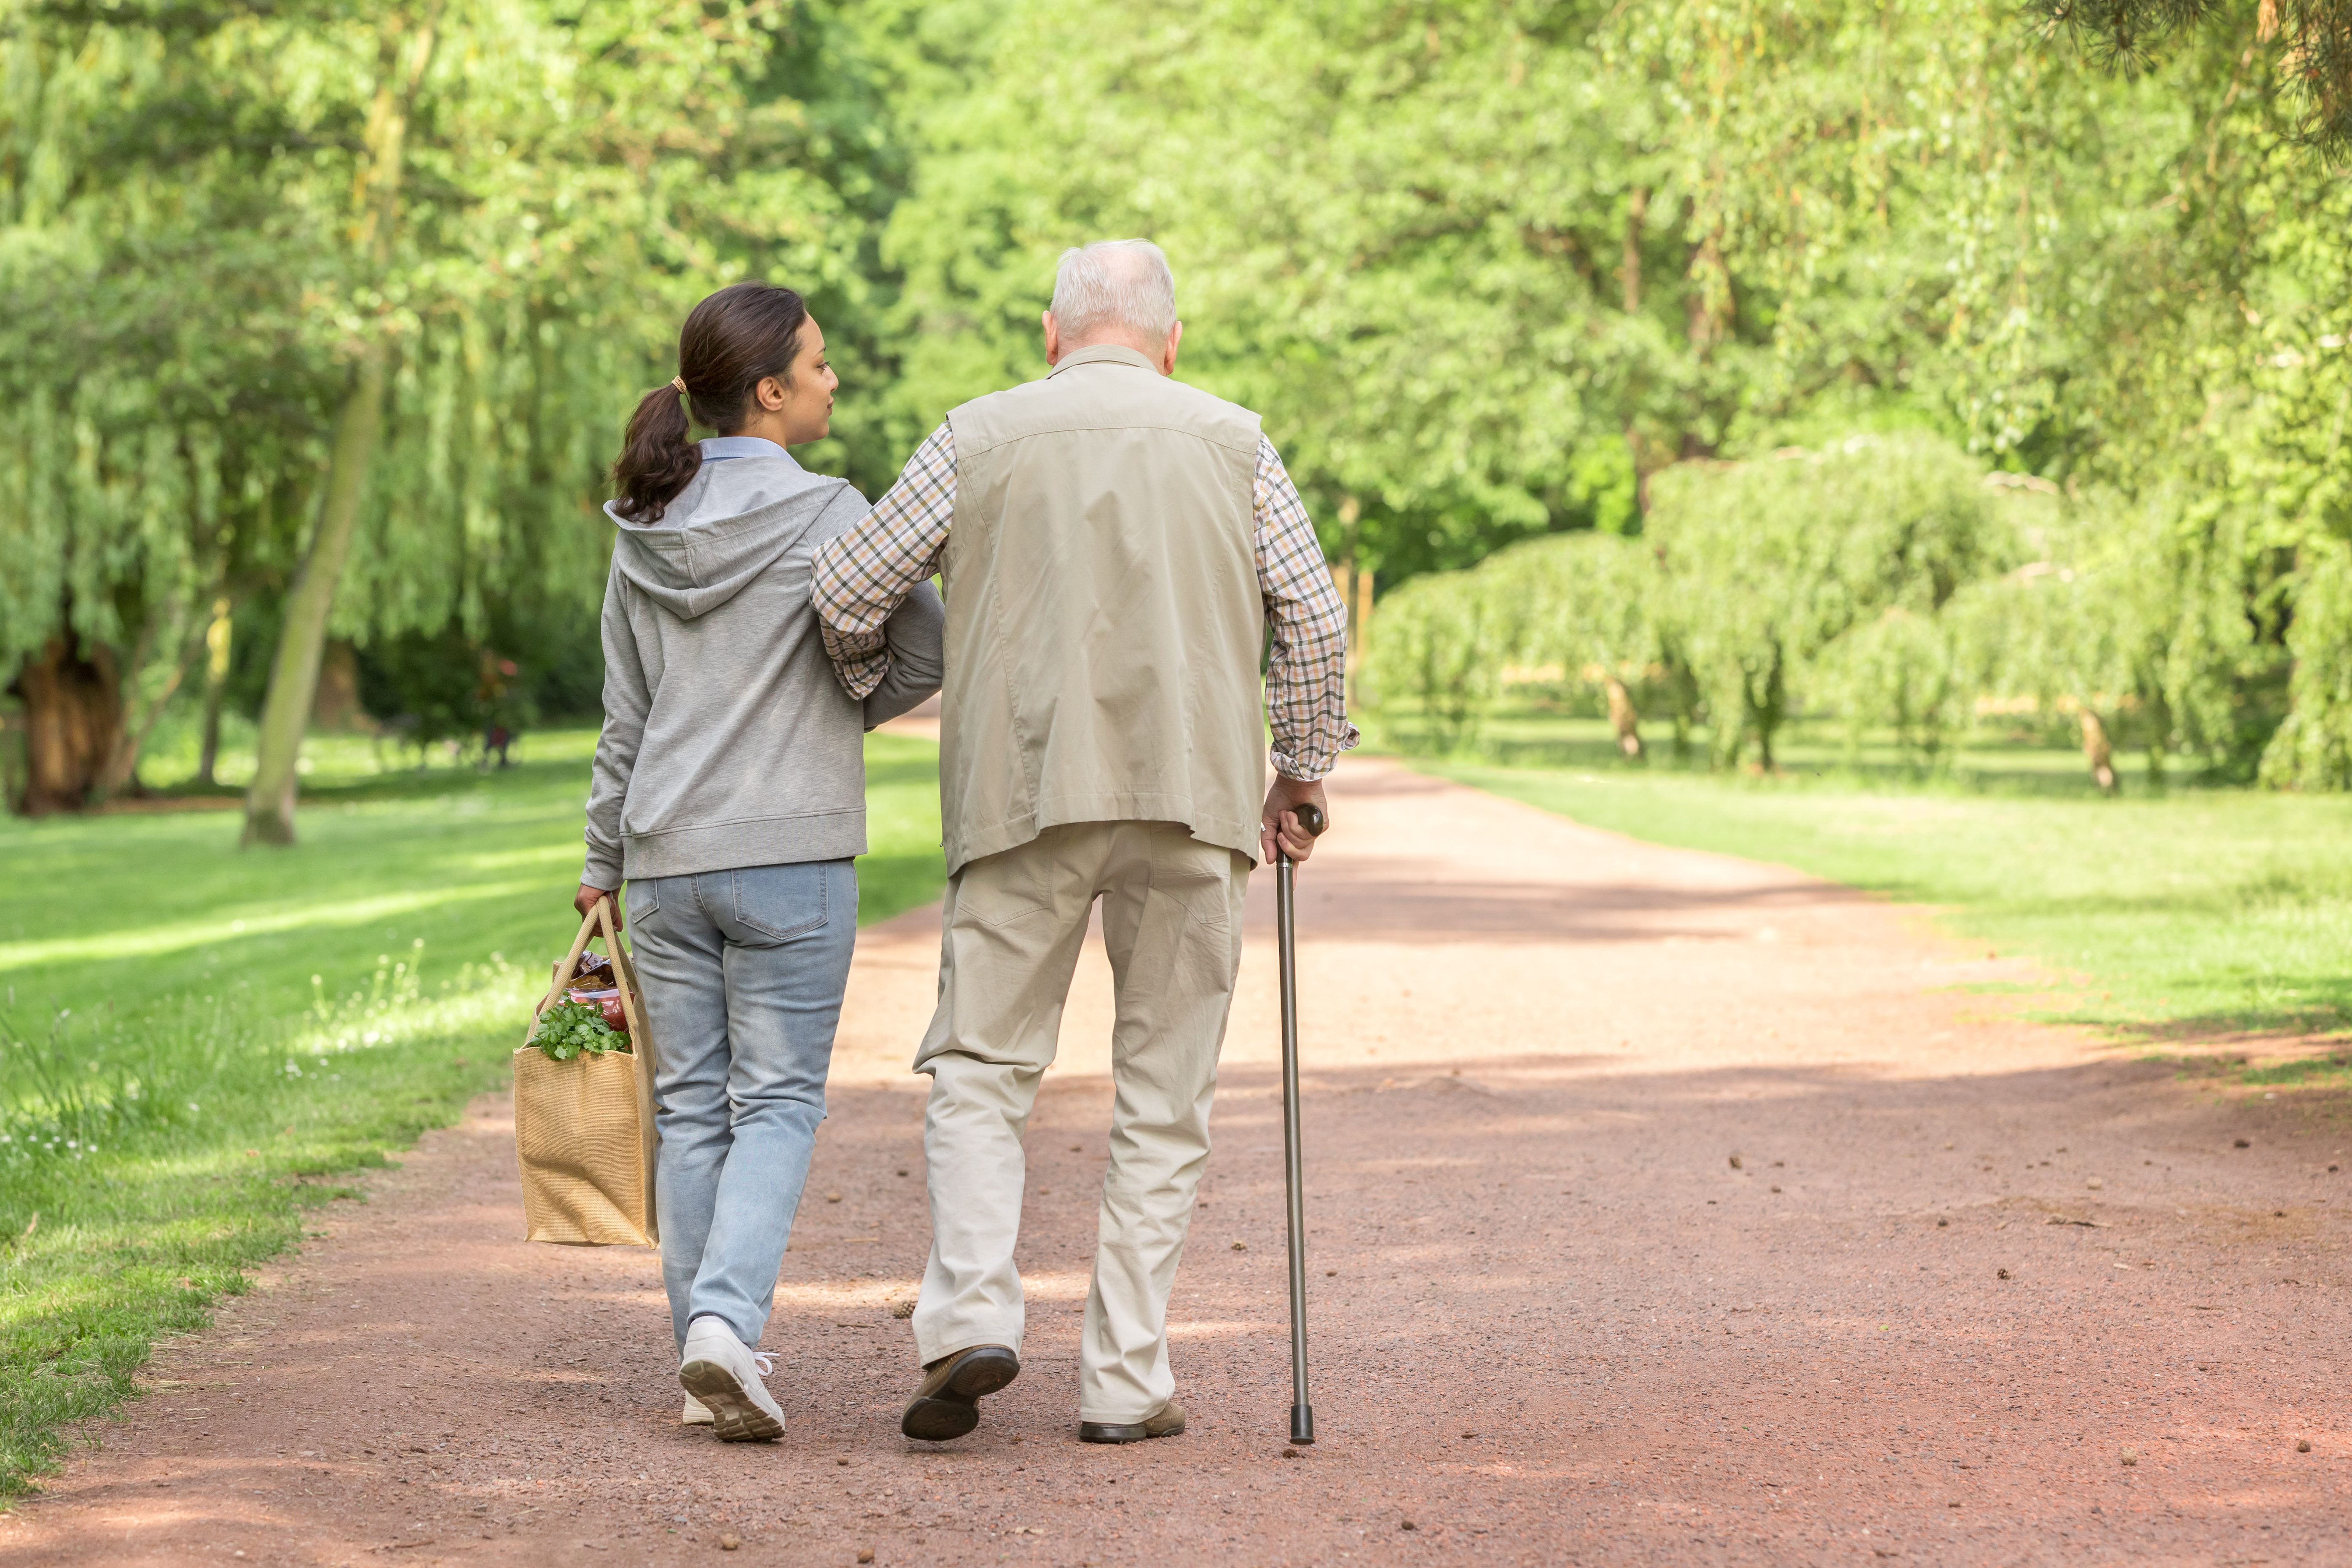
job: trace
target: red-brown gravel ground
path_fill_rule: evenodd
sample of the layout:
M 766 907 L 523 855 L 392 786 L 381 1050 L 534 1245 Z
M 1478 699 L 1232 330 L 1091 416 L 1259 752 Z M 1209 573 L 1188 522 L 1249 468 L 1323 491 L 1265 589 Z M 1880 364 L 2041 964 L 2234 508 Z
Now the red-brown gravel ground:
M 961 1444 L 910 1445 L 895 1426 L 914 1373 L 909 1333 L 888 1308 L 913 1289 L 924 1256 L 919 1089 L 904 1068 L 934 992 L 935 913 L 915 911 L 864 935 L 814 1178 L 767 1337 L 791 1430 L 777 1447 L 725 1447 L 679 1426 L 653 1256 L 524 1245 L 506 1106 L 491 1100 L 418 1150 L 203 1334 L 161 1352 L 146 1395 L 0 1531 L 0 1563 L 545 1563 L 718 1561 L 803 1564 L 1518 1563 L 2352 1563 L 2347 1489 L 2344 1121 L 2334 1100 L 2212 1089 L 2077 1032 L 2016 1023 L 1965 984 L 2032 974 L 1935 939 L 1915 915 L 1776 868 L 1636 844 L 1377 763 L 1349 763 L 1334 784 L 1335 830 L 1303 879 L 1302 946 L 1318 1447 L 1286 1456 L 1286 1374 L 1270 879 L 1261 878 L 1218 1110 L 1218 1145 L 1172 1311 L 1185 1436 L 1118 1449 L 1076 1442 L 1075 1354 L 1107 1121 L 1107 973 L 1089 957 L 1035 1121 L 1023 1265 L 1034 1304 L 1025 1371 Z

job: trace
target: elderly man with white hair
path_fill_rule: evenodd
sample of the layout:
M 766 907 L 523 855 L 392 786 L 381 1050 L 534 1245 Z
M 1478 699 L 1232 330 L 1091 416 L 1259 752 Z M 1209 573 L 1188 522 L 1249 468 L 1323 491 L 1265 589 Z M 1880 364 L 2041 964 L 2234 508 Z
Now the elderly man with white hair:
M 1182 331 L 1166 258 L 1149 241 L 1124 239 L 1066 251 L 1043 324 L 1047 377 L 962 404 L 927 438 L 871 515 L 818 552 L 811 591 L 829 654 L 853 696 L 873 689 L 888 670 L 887 618 L 917 584 L 943 574 L 948 608 L 940 768 L 947 870 L 939 1005 L 914 1062 L 932 1078 L 924 1136 L 934 1241 L 912 1326 L 925 1374 L 901 1421 L 907 1436 L 944 1441 L 974 1429 L 979 1400 L 1016 1376 L 1025 1321 L 1014 1254 L 1024 1183 L 1023 1136 L 1043 1074 L 1054 1058 L 1067 990 L 1096 900 L 1115 979 L 1114 1105 L 1096 1264 L 1081 1331 L 1081 1438 L 1118 1444 L 1182 1432 L 1167 1345 L 1166 1309 L 1204 1164 L 1216 1068 L 1240 956 L 1243 890 L 1258 858 L 1311 854 L 1295 808 L 1325 805 L 1321 780 L 1358 736 L 1345 715 L 1345 615 L 1300 498 L 1255 414 L 1172 379 Z M 1275 779 L 1265 786 L 1261 707 L 1271 728 Z

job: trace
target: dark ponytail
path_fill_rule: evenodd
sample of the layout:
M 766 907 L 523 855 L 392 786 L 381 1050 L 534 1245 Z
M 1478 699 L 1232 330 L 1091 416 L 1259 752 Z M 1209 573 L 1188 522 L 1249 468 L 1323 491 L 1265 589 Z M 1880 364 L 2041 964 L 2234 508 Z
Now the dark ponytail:
M 679 379 L 644 398 L 632 416 L 612 477 L 619 499 L 615 510 L 631 522 L 656 523 L 699 470 L 700 456 L 689 435 L 687 403 L 696 419 L 724 435 L 740 429 L 759 382 L 772 375 L 790 385 L 790 370 L 808 312 L 795 290 L 750 280 L 725 289 L 703 300 L 689 315 L 679 335 Z

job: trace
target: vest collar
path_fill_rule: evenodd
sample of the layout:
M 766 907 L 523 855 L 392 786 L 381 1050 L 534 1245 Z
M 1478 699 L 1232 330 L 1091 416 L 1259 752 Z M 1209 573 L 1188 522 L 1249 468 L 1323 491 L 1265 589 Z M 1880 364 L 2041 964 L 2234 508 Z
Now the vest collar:
M 1115 343 L 1099 343 L 1080 348 L 1064 355 L 1049 373 L 1047 380 L 1076 365 L 1101 363 L 1113 363 L 1124 364 L 1159 374 L 1159 366 L 1155 362 L 1132 348 Z

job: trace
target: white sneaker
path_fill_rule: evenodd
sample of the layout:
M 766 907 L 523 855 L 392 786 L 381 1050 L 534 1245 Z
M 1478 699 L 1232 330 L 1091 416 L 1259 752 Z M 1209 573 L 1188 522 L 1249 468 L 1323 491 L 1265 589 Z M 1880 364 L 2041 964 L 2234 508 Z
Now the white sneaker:
M 690 1394 L 686 1394 L 680 1423 L 688 1426 L 715 1425 L 715 1418 L 709 1408 Z
M 784 1431 L 784 1415 L 761 1379 L 772 1370 L 772 1357 L 752 1352 L 718 1318 L 706 1316 L 695 1319 L 689 1326 L 678 1376 L 683 1389 L 709 1411 L 716 1436 L 723 1441 L 774 1440 Z

